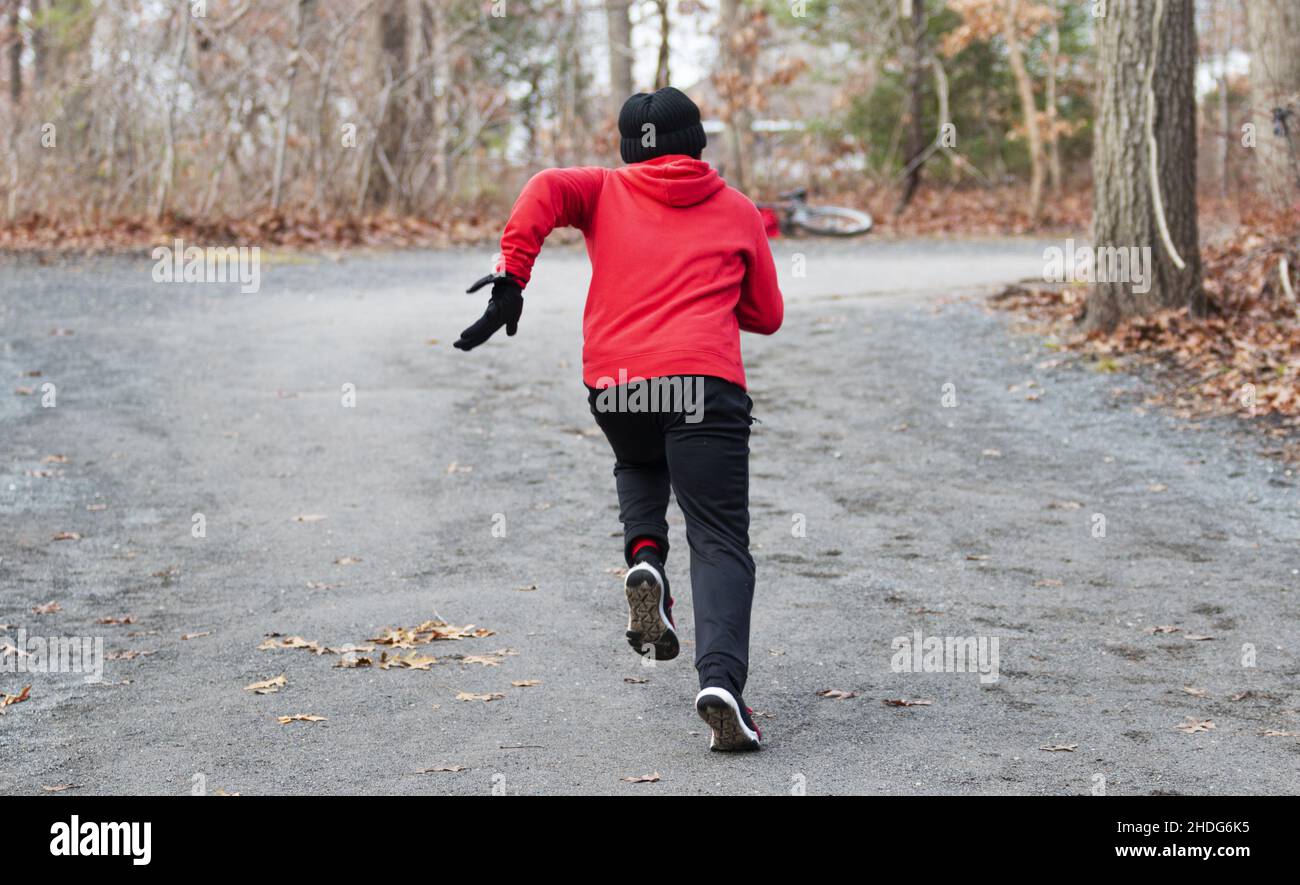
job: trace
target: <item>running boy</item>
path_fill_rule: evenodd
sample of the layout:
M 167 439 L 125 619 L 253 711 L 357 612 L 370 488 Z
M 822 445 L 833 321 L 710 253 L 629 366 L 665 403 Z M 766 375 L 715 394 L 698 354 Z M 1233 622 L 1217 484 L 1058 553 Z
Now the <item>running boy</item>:
M 672 660 L 680 651 L 665 564 L 669 549 L 666 513 L 671 489 L 684 515 L 695 613 L 696 665 L 701 688 L 694 705 L 712 730 L 711 747 L 717 750 L 757 750 L 761 737 L 744 702 L 755 566 L 749 551 L 748 464 L 751 410 L 740 352 L 739 331 L 773 334 L 783 322 L 783 302 L 762 220 L 754 204 L 699 158 L 707 142 L 697 106 L 681 91 L 668 87 L 628 98 L 619 115 L 623 168 L 576 167 L 543 171 L 529 181 L 514 206 L 501 241 L 501 267 L 468 290 L 494 285 L 488 309 L 453 345 L 470 351 L 504 326 L 514 336 L 523 308 L 522 292 L 545 238 L 557 226 L 571 226 L 583 231 L 593 271 L 584 314 L 583 374 L 593 415 L 612 446 L 628 573 L 624 585 L 629 606 L 628 641 L 639 654 L 652 647 L 656 660 Z M 694 393 L 694 396 L 649 396 L 651 388 Z

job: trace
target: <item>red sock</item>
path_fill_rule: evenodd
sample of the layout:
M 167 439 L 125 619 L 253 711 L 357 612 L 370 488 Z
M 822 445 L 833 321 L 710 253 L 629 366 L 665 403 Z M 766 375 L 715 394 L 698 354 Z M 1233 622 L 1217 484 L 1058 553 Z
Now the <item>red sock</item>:
M 648 538 L 639 538 L 633 544 L 631 552 L 632 558 L 635 558 L 639 551 L 646 548 L 651 548 L 657 553 L 661 553 L 659 545 L 655 540 Z

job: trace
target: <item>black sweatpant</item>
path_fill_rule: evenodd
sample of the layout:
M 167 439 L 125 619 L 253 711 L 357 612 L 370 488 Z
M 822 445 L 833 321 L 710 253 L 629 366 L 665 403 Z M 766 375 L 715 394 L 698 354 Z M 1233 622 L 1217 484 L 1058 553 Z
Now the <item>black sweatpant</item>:
M 739 697 L 747 679 L 750 618 L 756 570 L 749 551 L 748 464 L 752 401 L 738 385 L 715 377 L 676 376 L 626 384 L 623 390 L 680 380 L 683 385 L 702 383 L 702 403 L 662 402 L 670 398 L 662 395 L 658 411 L 636 410 L 627 402 L 621 409 L 610 394 L 588 388 L 591 410 L 610 443 L 616 459 L 614 470 L 624 533 L 624 554 L 630 566 L 632 544 L 641 537 L 656 540 L 666 560 L 668 545 L 666 514 L 671 489 L 685 518 L 695 619 L 696 665 L 701 687 L 725 687 Z

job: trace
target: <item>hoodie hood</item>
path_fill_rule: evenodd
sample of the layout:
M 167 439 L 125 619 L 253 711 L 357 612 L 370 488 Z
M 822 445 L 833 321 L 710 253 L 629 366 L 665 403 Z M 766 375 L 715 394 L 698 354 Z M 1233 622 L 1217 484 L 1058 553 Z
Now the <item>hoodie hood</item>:
M 673 207 L 687 207 L 703 202 L 725 186 L 725 181 L 709 163 L 679 154 L 672 154 L 625 166 L 615 171 L 631 188 L 660 202 Z

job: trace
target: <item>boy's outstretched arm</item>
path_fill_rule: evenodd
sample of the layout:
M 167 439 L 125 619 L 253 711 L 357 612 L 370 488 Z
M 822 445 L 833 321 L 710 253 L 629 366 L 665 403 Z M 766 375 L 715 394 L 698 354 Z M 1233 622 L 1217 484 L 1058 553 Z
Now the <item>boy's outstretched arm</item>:
M 784 306 L 770 245 L 760 217 L 755 211 L 755 238 L 752 254 L 746 256 L 747 269 L 741 285 L 741 293 L 735 310 L 741 330 L 761 334 L 774 334 L 783 323 Z
M 482 318 L 462 332 L 454 347 L 469 350 L 483 343 L 504 325 L 509 336 L 515 334 L 523 306 L 522 291 L 530 279 L 533 265 L 545 239 L 556 227 L 572 226 L 585 231 L 608 170 L 596 166 L 545 170 L 531 178 L 514 204 L 501 240 L 501 260 L 493 275 L 479 280 L 468 291 L 472 292 L 489 282 L 493 282 L 493 293 L 489 305 Z

